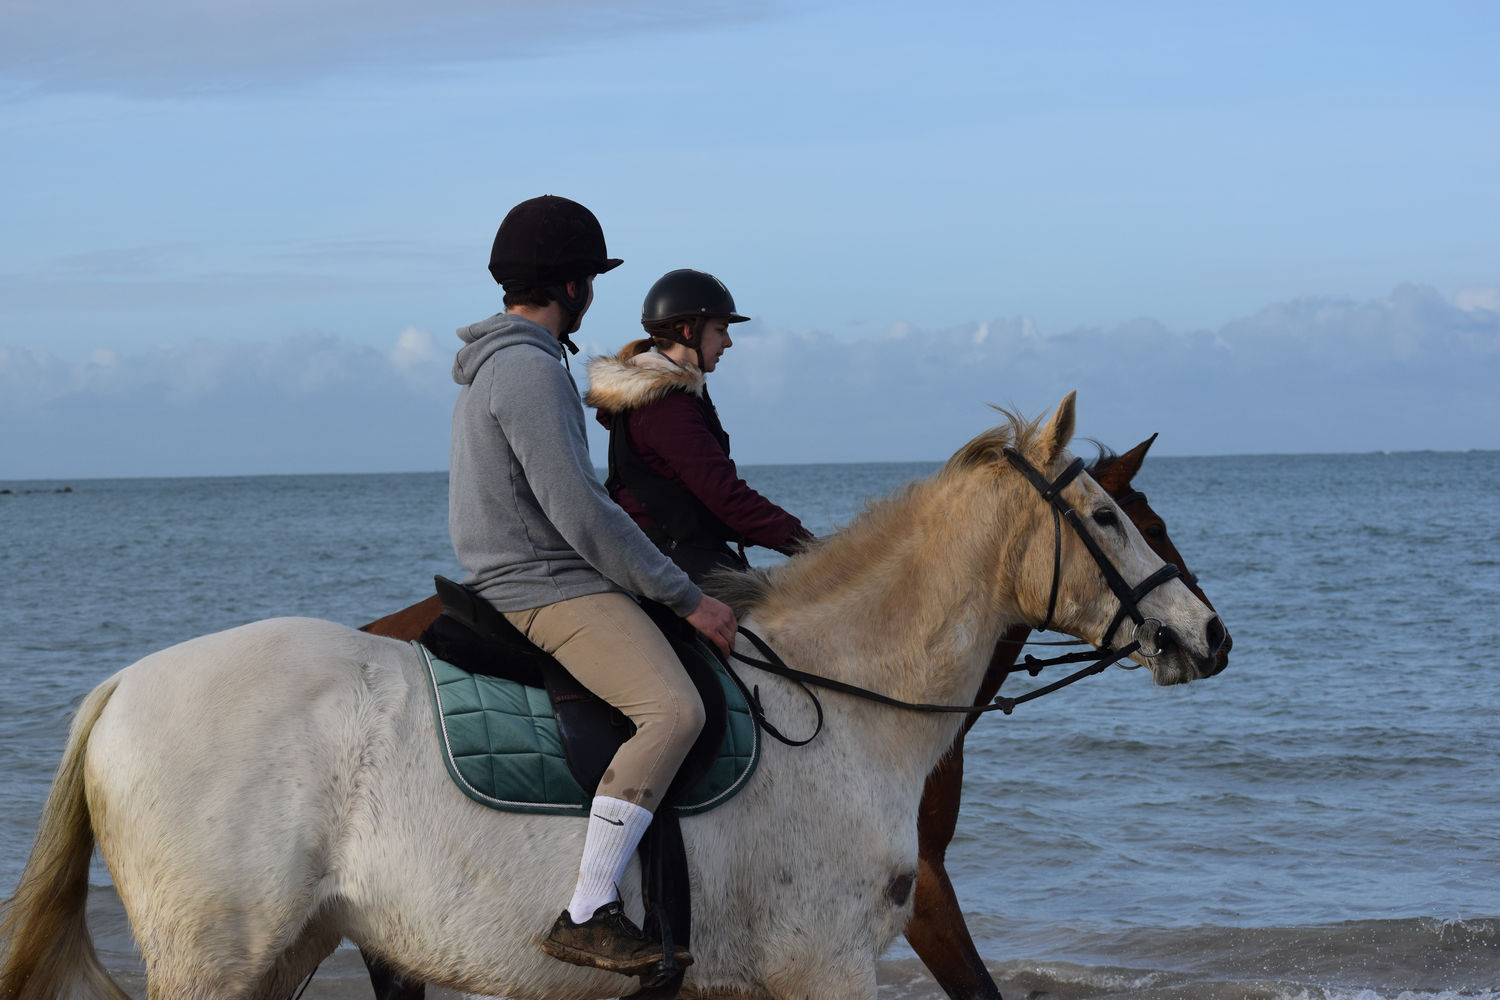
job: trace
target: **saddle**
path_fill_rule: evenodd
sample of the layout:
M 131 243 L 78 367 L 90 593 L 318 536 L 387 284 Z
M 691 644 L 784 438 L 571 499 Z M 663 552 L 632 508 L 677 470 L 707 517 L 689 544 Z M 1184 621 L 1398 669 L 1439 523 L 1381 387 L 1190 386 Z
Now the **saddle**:
M 634 726 L 624 715 L 584 688 L 561 664 L 534 644 L 485 600 L 459 584 L 440 576 L 434 578 L 443 613 L 419 636 L 418 644 L 439 661 L 475 675 L 500 678 L 546 694 L 569 772 L 582 792 L 581 810 L 575 805 L 553 810 L 538 806 L 530 811 L 583 811 L 619 746 L 634 733 Z M 641 606 L 669 641 L 699 693 L 705 709 L 705 726 L 670 786 L 639 847 L 647 932 L 660 936 L 666 961 L 652 974 L 643 978 L 643 990 L 634 996 L 660 998 L 675 996 L 683 975 L 673 959 L 673 942 L 690 945 L 691 915 L 689 881 L 679 815 L 709 807 L 739 790 L 754 764 L 754 746 L 747 767 L 737 772 L 729 787 L 702 804 L 701 782 L 718 766 L 730 721 L 729 705 L 717 660 L 690 625 L 661 604 L 643 600 Z M 485 803 L 504 808 L 527 808 L 490 802 Z

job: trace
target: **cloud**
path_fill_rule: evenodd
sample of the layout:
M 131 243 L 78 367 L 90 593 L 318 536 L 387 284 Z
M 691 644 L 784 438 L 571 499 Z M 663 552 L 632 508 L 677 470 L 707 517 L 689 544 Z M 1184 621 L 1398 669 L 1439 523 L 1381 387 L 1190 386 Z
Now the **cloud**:
M 1491 286 L 1461 289 L 1455 296 L 1455 305 L 1459 308 L 1466 311 L 1474 311 L 1483 310 L 1500 313 L 1500 287 Z
M 817 331 L 772 330 L 748 323 L 711 383 L 741 463 L 940 460 L 995 419 L 990 403 L 1035 416 L 1050 410 L 1071 388 L 1079 391 L 1079 433 L 1123 449 L 1158 430 L 1160 454 L 1288 453 L 1500 447 L 1500 311 L 1405 285 L 1384 298 L 1362 301 L 1310 297 L 1271 306 L 1215 330 L 1175 331 L 1149 320 L 1046 334 L 1027 318 L 1000 318 L 927 332 L 903 323 L 874 338 L 851 342 Z M 445 468 L 452 398 L 451 343 L 410 327 L 381 350 L 320 334 L 265 343 L 203 341 L 136 353 L 102 350 L 72 362 L 35 349 L 0 347 L 0 479 L 118 476 L 430 470 Z M 588 340 L 572 371 L 584 382 L 581 359 L 619 346 Z M 603 438 L 590 421 L 594 455 L 603 456 Z
M 149 310 L 167 307 L 232 308 L 274 300 L 281 302 L 338 301 L 373 297 L 394 288 L 413 289 L 473 264 L 462 254 L 395 240 L 291 240 L 232 248 L 195 243 L 113 247 L 109 250 L 27 260 L 0 275 L 0 314 L 89 311 L 117 315 L 122 310 Z
M 413 327 L 409 327 L 401 332 L 390 355 L 391 362 L 396 370 L 402 373 L 419 373 L 427 369 L 438 356 L 437 346 L 434 337 L 430 332 Z M 445 365 L 448 360 L 445 355 L 443 359 Z
M 426 332 L 408 328 L 386 352 L 324 335 L 304 335 L 270 343 L 197 341 L 185 347 L 158 347 L 135 355 L 100 349 L 78 362 L 64 362 L 43 351 L 0 346 L 0 438 L 5 441 L 0 478 L 26 478 L 428 470 L 446 468 L 448 423 L 455 388 L 448 373 L 451 358 L 439 356 Z
M 1214 330 L 1174 331 L 1150 320 L 1044 334 L 1025 318 L 999 319 L 926 332 L 903 327 L 852 345 L 815 334 L 779 331 L 741 336 L 714 381 L 714 395 L 741 453 L 758 461 L 939 459 L 993 421 L 983 403 L 1010 406 L 1029 416 L 1048 411 L 1070 388 L 1079 390 L 1080 432 L 1121 448 L 1160 430 L 1159 453 L 1170 454 L 1500 448 L 1500 313 L 1464 308 L 1427 288 L 1406 285 L 1385 297 L 1367 301 L 1308 298 L 1275 305 Z
M 183 404 L 219 398 L 225 393 L 242 394 L 266 393 L 269 399 L 321 394 L 351 388 L 374 392 L 404 376 L 419 376 L 415 383 L 420 391 L 443 395 L 448 390 L 448 357 L 439 359 L 431 333 L 408 327 L 387 352 L 318 334 L 306 334 L 266 343 L 200 340 L 183 347 L 159 347 L 128 356 L 109 349 L 96 349 L 80 362 L 66 363 L 41 350 L 0 347 L 0 379 L 9 409 L 51 405 L 83 395 L 116 400 L 132 399 L 151 392 Z
M 0 76 L 24 92 L 112 91 L 137 96 L 223 92 L 284 86 L 352 72 L 369 72 L 396 67 L 418 71 L 468 62 L 526 58 L 590 38 L 623 33 L 661 31 L 759 18 L 775 8 L 754 0 L 431 0 L 417 5 L 398 0 L 226 0 L 210 4 L 192 0 L 155 0 L 127 5 L 109 0 L 60 0 L 46 3 L 21 1 L 0 4 Z

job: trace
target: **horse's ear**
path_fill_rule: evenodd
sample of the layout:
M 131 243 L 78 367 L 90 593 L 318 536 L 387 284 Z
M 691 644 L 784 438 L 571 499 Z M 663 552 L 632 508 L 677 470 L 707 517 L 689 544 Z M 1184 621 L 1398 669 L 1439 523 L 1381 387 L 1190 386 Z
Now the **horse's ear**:
M 1139 470 L 1148 451 L 1158 435 L 1153 435 L 1128 451 L 1122 454 L 1109 464 L 1109 470 L 1121 486 L 1130 483 Z
M 1075 425 L 1075 403 L 1076 391 L 1070 391 L 1063 399 L 1041 434 L 1039 441 L 1042 452 L 1042 461 L 1044 466 L 1049 465 L 1056 460 L 1072 439 Z

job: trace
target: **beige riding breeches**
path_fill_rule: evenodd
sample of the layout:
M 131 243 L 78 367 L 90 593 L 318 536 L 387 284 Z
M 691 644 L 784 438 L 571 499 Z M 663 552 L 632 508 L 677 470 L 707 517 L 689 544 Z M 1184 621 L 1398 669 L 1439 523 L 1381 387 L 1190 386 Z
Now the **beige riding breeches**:
M 582 685 L 630 718 L 637 730 L 620 748 L 604 774 L 595 793 L 625 800 L 654 812 L 705 723 L 705 713 L 698 693 L 668 641 L 632 598 L 622 593 L 601 593 L 528 610 L 503 614 L 539 648 L 555 657 Z

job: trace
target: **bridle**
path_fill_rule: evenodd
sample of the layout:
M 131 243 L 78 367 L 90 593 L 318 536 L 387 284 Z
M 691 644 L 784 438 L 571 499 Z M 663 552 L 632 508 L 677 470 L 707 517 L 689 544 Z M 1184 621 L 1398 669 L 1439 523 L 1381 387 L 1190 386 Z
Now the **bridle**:
M 1050 631 L 1055 610 L 1061 575 L 1062 519 L 1066 518 L 1090 553 L 1120 605 L 1101 641 L 1100 651 L 1109 652 L 1111 639 L 1125 618 L 1129 617 L 1135 626 L 1130 652 L 1139 651 L 1148 658 L 1157 656 L 1162 651 L 1158 639 L 1164 624 L 1158 619 L 1144 616 L 1138 603 L 1153 590 L 1179 575 L 1178 566 L 1166 563 L 1134 588 L 1125 581 L 1102 548 L 1085 527 L 1077 510 L 1062 498 L 1062 491 L 1084 471 L 1084 461 L 1078 457 L 1051 483 L 1015 449 L 1007 447 L 1002 450 L 1008 462 L 1035 487 L 1052 508 L 1054 524 L 1054 566 L 1046 614 L 1037 631 Z
M 798 683 L 813 701 L 817 711 L 817 728 L 805 741 L 788 739 L 766 720 L 757 689 L 750 689 L 735 675 L 740 687 L 750 693 L 750 708 L 760 726 L 773 737 L 792 746 L 804 745 L 816 737 L 824 724 L 822 706 L 807 685 L 824 688 L 896 708 L 925 712 L 977 714 L 998 710 L 1009 716 L 1016 706 L 1108 669 L 1111 665 L 1138 652 L 1149 658 L 1160 655 L 1164 623 L 1141 612 L 1140 603 L 1150 592 L 1180 575 L 1178 567 L 1168 562 L 1134 587 L 1127 583 L 1097 541 L 1092 537 L 1076 510 L 1061 497 L 1063 490 L 1084 471 L 1084 460 L 1077 458 L 1055 479 L 1050 482 L 1017 451 L 1007 446 L 1002 450 L 1007 462 L 1023 475 L 1052 509 L 1054 525 L 1054 553 L 1052 578 L 1045 617 L 1035 629 L 1046 632 L 1052 625 L 1061 581 L 1062 520 L 1066 518 L 1091 555 L 1120 605 L 1096 650 L 1042 660 L 1027 655 L 1024 669 L 1035 677 L 1045 665 L 1085 662 L 1089 664 L 1064 678 L 1014 698 L 997 695 L 990 704 L 957 706 L 907 702 L 853 685 L 792 668 L 784 662 L 764 639 L 742 626 L 739 630 L 765 659 L 757 659 L 734 651 L 732 658 Z M 1119 627 L 1128 618 L 1135 624 L 1131 641 L 1117 650 L 1109 645 Z

